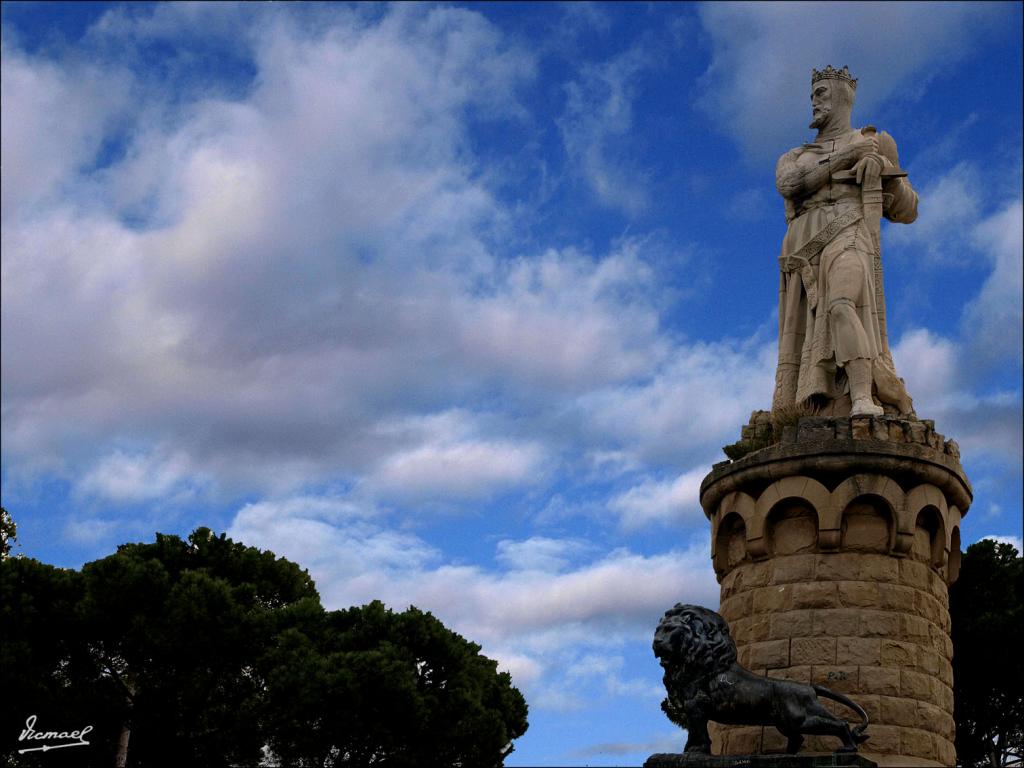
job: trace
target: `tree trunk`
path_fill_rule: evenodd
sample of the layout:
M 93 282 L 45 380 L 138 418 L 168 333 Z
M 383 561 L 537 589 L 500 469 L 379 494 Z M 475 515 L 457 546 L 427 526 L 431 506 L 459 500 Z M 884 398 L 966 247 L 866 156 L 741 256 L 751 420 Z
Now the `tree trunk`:
M 990 754 L 990 759 L 992 768 L 1002 768 L 1003 764 L 1002 756 L 1003 750 L 1003 734 L 1000 732 L 992 743 L 992 748 Z
M 130 733 L 130 729 L 127 723 L 122 725 L 119 738 L 115 764 L 115 768 L 126 768 L 127 764 L 127 756 Z

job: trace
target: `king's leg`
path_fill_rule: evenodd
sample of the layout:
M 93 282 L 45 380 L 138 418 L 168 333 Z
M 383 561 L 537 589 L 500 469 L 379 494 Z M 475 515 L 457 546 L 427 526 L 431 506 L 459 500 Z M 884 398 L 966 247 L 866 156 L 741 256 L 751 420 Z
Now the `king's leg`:
M 864 358 L 858 358 L 847 361 L 845 367 L 850 384 L 850 390 L 852 403 L 851 416 L 869 415 L 874 416 L 880 415 L 884 412 L 882 407 L 874 404 L 871 396 L 872 386 L 872 361 Z
M 865 276 L 864 265 L 857 251 L 851 248 L 836 255 L 829 268 L 829 320 L 837 365 L 844 367 L 849 381 L 852 405 L 851 416 L 870 415 L 880 415 L 885 411 L 872 401 L 872 359 L 875 353 L 875 347 L 869 339 L 860 316 L 857 311 L 856 299 L 863 293 Z

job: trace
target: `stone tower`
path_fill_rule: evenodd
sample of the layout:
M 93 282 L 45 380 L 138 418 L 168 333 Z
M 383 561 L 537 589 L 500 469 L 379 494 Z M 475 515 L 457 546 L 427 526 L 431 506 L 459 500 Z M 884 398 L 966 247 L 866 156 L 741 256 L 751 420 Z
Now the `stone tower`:
M 721 614 L 729 622 L 743 666 L 766 676 L 820 684 L 850 696 L 868 712 L 871 722 L 861 754 L 884 766 L 953 766 L 955 757 L 948 585 L 956 579 L 960 560 L 960 523 L 972 500 L 971 487 L 961 467 L 957 445 L 935 432 L 932 422 L 897 416 L 804 417 L 783 428 L 765 412 L 755 412 L 731 461 L 716 464 L 701 486 L 701 503 L 712 527 L 712 558 L 721 589 Z M 718 726 L 713 730 L 713 754 L 783 753 L 786 740 L 772 727 Z M 836 740 L 810 736 L 802 752 L 833 752 Z

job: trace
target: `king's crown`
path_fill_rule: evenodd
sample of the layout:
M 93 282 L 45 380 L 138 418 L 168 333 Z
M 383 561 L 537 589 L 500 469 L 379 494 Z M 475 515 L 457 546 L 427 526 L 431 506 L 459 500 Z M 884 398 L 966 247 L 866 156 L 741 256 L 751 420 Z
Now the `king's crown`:
M 812 68 L 812 85 L 822 79 L 831 79 L 842 80 L 846 82 L 850 85 L 851 89 L 856 90 L 858 80 L 850 75 L 847 64 L 840 70 L 834 68 L 829 64 L 825 69 L 820 71 Z

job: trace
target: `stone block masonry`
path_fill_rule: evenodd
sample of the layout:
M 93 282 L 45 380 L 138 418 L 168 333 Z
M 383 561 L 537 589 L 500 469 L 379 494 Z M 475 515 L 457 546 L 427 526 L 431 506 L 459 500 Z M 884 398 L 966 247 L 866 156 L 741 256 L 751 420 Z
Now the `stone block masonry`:
M 958 448 L 935 433 L 932 423 L 887 417 L 816 418 L 789 431 L 793 441 L 779 443 L 717 466 L 702 484 L 701 500 L 712 527 L 712 560 L 721 585 L 721 614 L 730 623 L 742 662 L 762 675 L 819 684 L 850 696 L 868 712 L 871 722 L 861 754 L 881 765 L 951 766 L 955 763 L 950 628 L 947 590 L 959 571 L 959 525 L 971 502 L 971 488 L 960 466 Z M 714 725 L 713 754 L 783 753 L 786 740 L 772 728 Z M 801 751 L 831 753 L 839 746 L 835 739 L 811 737 Z M 835 712 L 854 720 L 853 712 L 828 704 Z

